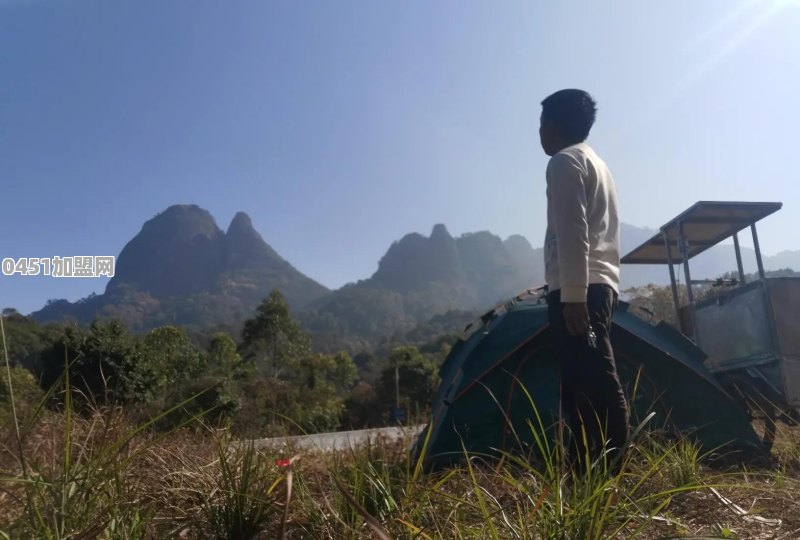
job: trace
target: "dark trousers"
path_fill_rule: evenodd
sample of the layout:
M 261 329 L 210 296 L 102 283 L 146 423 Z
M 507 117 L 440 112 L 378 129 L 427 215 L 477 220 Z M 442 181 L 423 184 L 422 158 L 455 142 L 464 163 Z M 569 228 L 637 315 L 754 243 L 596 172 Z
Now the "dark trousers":
M 626 400 L 617 373 L 613 351 L 609 336 L 612 315 L 617 306 L 617 294 L 610 286 L 601 284 L 590 284 L 587 293 L 587 304 L 592 328 L 596 336 L 596 347 L 591 347 L 586 336 L 572 336 L 567 332 L 559 290 L 548 294 L 548 313 L 555 344 L 556 356 L 561 365 L 561 394 L 562 408 L 569 418 L 570 438 L 570 458 L 577 470 L 583 471 L 587 468 L 586 456 L 593 460 L 600 456 L 603 449 L 623 449 L 628 435 L 628 412 Z M 584 440 L 584 432 L 588 445 L 588 450 Z M 615 450 L 609 456 L 617 455 Z

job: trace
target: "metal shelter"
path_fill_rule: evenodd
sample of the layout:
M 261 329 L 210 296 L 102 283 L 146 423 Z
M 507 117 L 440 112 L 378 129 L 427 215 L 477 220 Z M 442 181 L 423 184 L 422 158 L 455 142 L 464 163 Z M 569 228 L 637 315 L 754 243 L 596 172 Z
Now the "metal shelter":
M 792 277 L 766 278 L 756 226 L 757 222 L 782 208 L 781 202 L 736 202 L 702 201 L 695 204 L 663 226 L 657 234 L 622 258 L 622 264 L 666 264 L 669 270 L 673 300 L 681 331 L 692 339 L 709 356 L 705 363 L 726 388 L 744 398 L 752 412 L 764 412 L 768 422 L 765 442 L 771 445 L 776 417 L 794 423 L 800 416 L 800 278 Z M 729 238 L 733 239 L 737 272 L 737 278 L 693 279 L 690 267 L 690 259 Z M 758 273 L 758 278 L 749 284 L 746 280 L 738 234 L 749 227 L 752 237 Z M 683 265 L 687 303 L 681 305 L 675 265 Z M 713 285 L 699 299 L 695 287 L 699 285 Z

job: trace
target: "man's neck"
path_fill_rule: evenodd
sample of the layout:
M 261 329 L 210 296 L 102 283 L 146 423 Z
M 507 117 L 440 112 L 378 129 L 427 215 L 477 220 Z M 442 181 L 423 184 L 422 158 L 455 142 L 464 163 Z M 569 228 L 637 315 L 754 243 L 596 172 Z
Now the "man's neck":
M 571 142 L 563 141 L 557 145 L 557 149 L 558 148 L 555 152 L 556 153 L 560 152 L 567 148 L 580 144 L 586 141 L 579 141 Z

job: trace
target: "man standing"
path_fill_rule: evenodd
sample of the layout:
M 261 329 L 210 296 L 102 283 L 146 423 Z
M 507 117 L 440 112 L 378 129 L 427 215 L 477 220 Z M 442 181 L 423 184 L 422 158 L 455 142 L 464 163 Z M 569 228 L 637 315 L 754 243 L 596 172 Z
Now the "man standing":
M 628 416 L 626 400 L 618 378 L 609 333 L 613 313 L 617 305 L 619 286 L 619 224 L 615 184 L 608 167 L 585 141 L 595 120 L 596 104 L 587 91 L 568 89 L 553 93 L 543 101 L 540 123 L 541 146 L 550 159 L 546 171 L 548 208 L 545 247 L 545 268 L 548 293 L 549 318 L 557 355 L 562 371 L 562 407 L 569 416 L 572 442 L 570 446 L 571 459 L 580 472 L 588 466 L 586 459 L 595 460 L 605 449 L 612 453 L 623 448 L 628 435 Z

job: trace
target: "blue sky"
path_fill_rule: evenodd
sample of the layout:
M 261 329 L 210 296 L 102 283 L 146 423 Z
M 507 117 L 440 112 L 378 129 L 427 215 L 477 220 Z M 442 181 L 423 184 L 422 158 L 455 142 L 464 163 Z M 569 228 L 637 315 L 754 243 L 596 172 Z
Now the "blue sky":
M 540 246 L 544 230 L 544 156 L 538 144 L 539 101 L 558 88 L 587 88 L 599 102 L 598 121 L 589 139 L 610 165 L 617 181 L 623 222 L 655 228 L 697 200 L 780 200 L 785 209 L 762 223 L 759 234 L 765 254 L 800 248 L 796 234 L 800 196 L 797 141 L 800 113 L 800 5 L 799 0 L 479 2 L 416 1 L 264 2 L 0 0 L 0 173 L 2 180 L 0 258 L 117 254 L 147 220 L 173 203 L 195 203 L 209 210 L 224 230 L 237 210 L 246 211 L 267 242 L 302 271 L 330 288 L 370 276 L 390 243 L 412 230 L 428 234 L 435 223 L 445 223 L 453 235 L 487 229 L 504 237 L 519 232 Z M 76 299 L 105 289 L 105 281 L 0 276 L 0 304 L 30 312 L 50 298 Z

